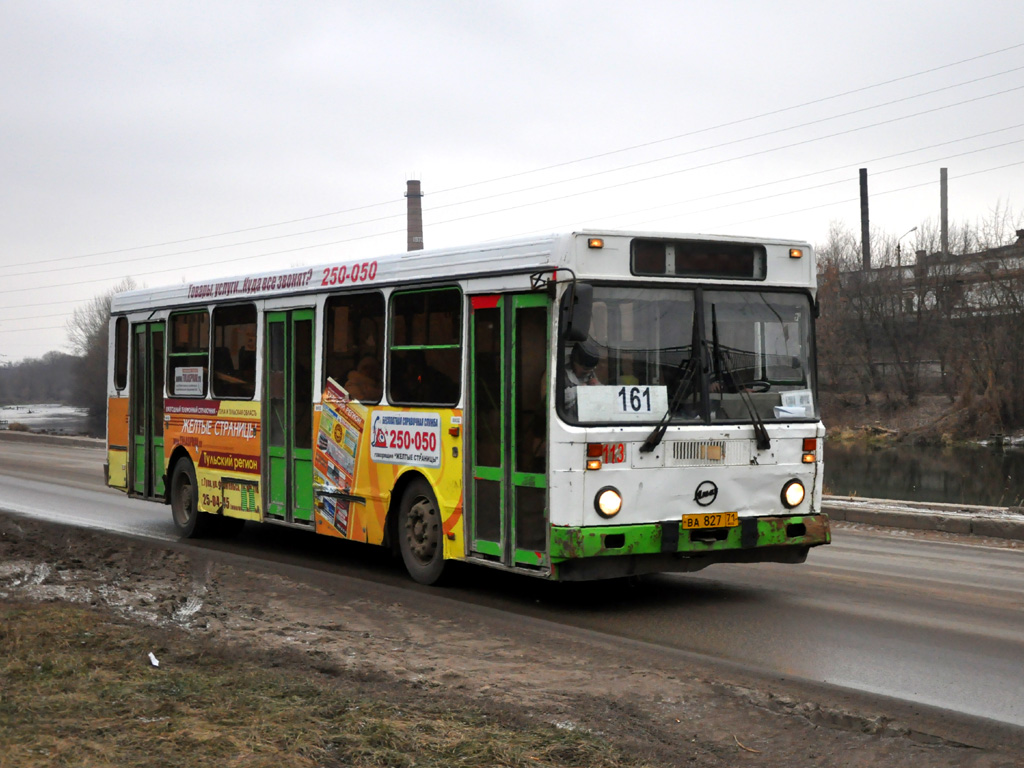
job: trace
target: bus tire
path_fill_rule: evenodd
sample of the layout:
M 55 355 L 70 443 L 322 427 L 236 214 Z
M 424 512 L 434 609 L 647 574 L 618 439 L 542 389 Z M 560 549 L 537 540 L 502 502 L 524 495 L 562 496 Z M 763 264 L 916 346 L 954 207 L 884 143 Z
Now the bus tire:
M 174 524 L 180 535 L 185 538 L 194 538 L 202 536 L 207 528 L 207 517 L 198 510 L 198 487 L 195 473 L 191 460 L 187 458 L 181 458 L 175 465 L 172 475 L 170 497 Z
M 416 582 L 427 585 L 437 584 L 444 569 L 442 520 L 436 498 L 428 483 L 420 478 L 411 482 L 404 491 L 400 505 L 398 523 L 398 540 L 403 561 L 409 574 Z

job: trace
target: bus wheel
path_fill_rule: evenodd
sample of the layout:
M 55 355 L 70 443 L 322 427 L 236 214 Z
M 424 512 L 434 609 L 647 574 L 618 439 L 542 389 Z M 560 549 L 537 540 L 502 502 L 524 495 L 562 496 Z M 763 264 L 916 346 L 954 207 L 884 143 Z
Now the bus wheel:
M 437 501 L 428 483 L 422 480 L 415 480 L 408 486 L 403 494 L 399 512 L 398 527 L 399 544 L 403 560 L 407 570 L 414 580 L 422 584 L 430 585 L 438 582 L 444 569 L 442 523 Z
M 206 516 L 200 513 L 198 506 L 198 488 L 194 469 L 191 460 L 183 458 L 176 463 L 172 474 L 170 498 L 174 523 L 179 533 L 186 538 L 200 537 L 206 529 Z

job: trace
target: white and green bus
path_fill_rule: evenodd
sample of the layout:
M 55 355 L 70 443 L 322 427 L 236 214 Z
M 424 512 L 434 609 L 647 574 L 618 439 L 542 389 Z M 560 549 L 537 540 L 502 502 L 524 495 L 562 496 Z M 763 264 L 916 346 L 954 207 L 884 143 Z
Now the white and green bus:
M 433 584 L 453 559 L 560 581 L 597 579 L 655 572 L 694 571 L 715 563 L 804 562 L 809 548 L 830 542 L 829 520 L 821 511 L 823 438 L 815 379 L 816 272 L 813 250 L 803 242 L 640 232 L 589 231 L 392 255 L 120 294 L 112 301 L 107 482 L 135 496 L 169 504 L 183 536 L 235 529 L 246 520 L 394 547 L 415 580 Z

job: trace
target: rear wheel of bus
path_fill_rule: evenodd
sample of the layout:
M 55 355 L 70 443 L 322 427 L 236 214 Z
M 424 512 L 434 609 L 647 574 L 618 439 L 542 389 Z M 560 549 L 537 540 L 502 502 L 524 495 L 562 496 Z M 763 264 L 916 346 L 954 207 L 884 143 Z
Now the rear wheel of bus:
M 403 493 L 399 511 L 398 526 L 399 546 L 406 569 L 415 581 L 428 585 L 437 583 L 441 578 L 444 568 L 442 522 L 436 497 L 426 481 L 418 479 L 410 483 Z
M 176 463 L 172 474 L 170 498 L 174 523 L 179 533 L 186 538 L 201 537 L 207 531 L 209 516 L 200 513 L 198 506 L 198 487 L 195 473 L 191 460 L 187 458 L 181 458 Z
M 228 538 L 238 535 L 244 526 L 245 520 L 238 518 L 218 516 L 202 513 L 198 509 L 198 488 L 194 468 L 190 458 L 181 458 L 175 465 L 171 482 L 171 500 L 172 512 L 175 525 L 181 535 L 186 538 L 191 538 L 211 535 Z

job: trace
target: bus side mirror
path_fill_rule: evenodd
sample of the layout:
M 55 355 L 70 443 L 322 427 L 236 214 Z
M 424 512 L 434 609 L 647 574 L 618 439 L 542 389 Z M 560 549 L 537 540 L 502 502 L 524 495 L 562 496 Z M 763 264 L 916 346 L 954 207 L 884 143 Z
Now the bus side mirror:
M 567 291 L 563 294 L 560 311 L 560 323 L 565 340 L 571 342 L 581 342 L 587 340 L 589 335 L 593 302 L 593 289 L 590 284 L 574 282 Z

